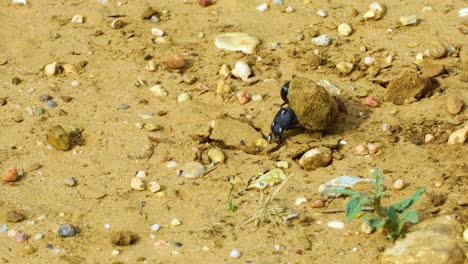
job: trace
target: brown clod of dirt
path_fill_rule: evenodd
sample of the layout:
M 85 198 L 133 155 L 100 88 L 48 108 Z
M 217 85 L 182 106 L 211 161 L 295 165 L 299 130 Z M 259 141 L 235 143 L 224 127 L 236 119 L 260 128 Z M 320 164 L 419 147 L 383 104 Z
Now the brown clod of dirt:
M 390 101 L 397 105 L 401 105 L 408 101 L 421 98 L 427 91 L 430 87 L 430 80 L 427 78 L 421 76 L 417 73 L 411 71 L 407 71 L 398 77 L 390 81 L 389 85 L 387 87 L 386 101 Z
M 46 137 L 47 143 L 57 149 L 65 151 L 69 150 L 71 147 L 71 140 L 69 136 L 62 126 L 58 125 L 53 127 L 47 132 Z
M 113 245 L 120 246 L 125 246 L 134 244 L 138 239 L 138 235 L 130 231 L 120 231 L 122 232 L 117 232 L 112 234 L 111 238 L 111 242 Z
M 337 105 L 334 98 L 323 88 L 317 85 L 314 81 L 303 78 L 294 78 L 290 83 L 290 87 L 288 93 L 289 105 L 296 115 L 299 123 L 301 125 L 307 129 L 319 131 L 324 130 L 330 126 L 335 119 L 338 113 Z
M 26 219 L 26 217 L 23 213 L 19 212 L 12 210 L 14 211 L 11 211 L 7 212 L 6 217 L 7 221 L 10 222 L 15 223 L 20 222 Z
M 256 141 L 260 138 L 263 138 L 262 134 L 254 129 L 254 128 L 247 123 L 228 117 L 224 117 L 226 118 L 217 119 L 214 124 L 210 139 L 217 141 L 222 141 L 226 147 L 255 146 Z
M 444 65 L 440 64 L 436 64 L 429 62 L 425 61 L 423 65 L 422 72 L 423 76 L 430 78 L 432 78 L 441 75 L 445 70 Z

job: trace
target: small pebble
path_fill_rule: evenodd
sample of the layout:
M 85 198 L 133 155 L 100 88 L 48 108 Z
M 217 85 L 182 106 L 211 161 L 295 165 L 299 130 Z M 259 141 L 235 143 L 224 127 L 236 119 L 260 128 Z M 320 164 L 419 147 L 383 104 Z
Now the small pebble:
M 177 54 L 172 54 L 167 58 L 165 63 L 168 68 L 173 69 L 179 69 L 184 67 L 185 65 L 185 61 L 182 56 L 183 55 Z
M 434 135 L 430 134 L 426 134 L 424 138 L 424 142 L 427 143 L 425 144 L 432 143 L 435 139 Z
M 222 150 L 218 148 L 211 148 L 207 153 L 207 154 L 210 159 L 214 164 L 223 163 L 224 163 L 225 159 L 225 156 Z
M 131 187 L 136 190 L 142 191 L 146 189 L 146 185 L 142 180 L 142 179 L 138 177 L 133 177 L 131 181 Z
M 380 106 L 380 101 L 376 98 L 372 96 L 369 96 L 364 99 L 364 104 L 371 107 L 375 107 L 373 108 Z
M 259 5 L 255 8 L 259 11 L 262 12 L 263 12 L 267 10 L 269 9 L 267 8 L 269 8 L 267 3 L 263 3 Z
M 140 130 L 143 129 L 143 128 L 145 124 L 142 122 L 138 122 L 134 123 L 135 127 Z
M 173 226 L 177 226 L 181 225 L 181 221 L 176 218 L 175 218 L 171 220 L 170 224 Z
M 39 96 L 39 100 L 44 102 L 52 99 L 53 98 L 49 95 L 47 94 L 43 94 Z
M 148 70 L 146 71 L 152 72 L 156 71 L 157 67 L 154 61 L 150 60 L 146 63 L 145 69 Z
M 449 145 L 458 144 L 462 144 L 466 141 L 468 134 L 468 129 L 466 128 L 462 128 L 453 132 L 449 135 L 448 143 Z
M 331 41 L 328 35 L 321 35 L 312 39 L 312 43 L 318 46 L 325 47 L 330 45 L 331 43 Z
M 343 23 L 338 26 L 338 34 L 341 36 L 347 36 L 351 35 L 351 34 L 353 30 L 350 25 L 347 24 L 347 23 Z
M 120 251 L 116 249 L 112 250 L 111 254 L 112 256 L 116 256 L 120 254 Z
M 73 80 L 70 85 L 72 86 L 70 87 L 76 87 L 80 86 L 81 83 L 78 81 L 77 80 Z
M 160 97 L 164 97 L 168 96 L 168 92 L 163 88 L 159 85 L 156 85 L 152 87 L 151 86 L 150 91 L 153 92 L 156 96 Z
M 50 108 L 55 108 L 57 106 L 56 102 L 52 100 L 48 100 L 46 103 L 47 107 Z
M 22 221 L 26 219 L 26 217 L 23 213 L 12 210 L 13 211 L 8 211 L 6 215 L 6 219 L 8 222 L 17 223 Z
M 466 228 L 463 233 L 463 238 L 465 242 L 468 242 L 468 228 Z
M 115 19 L 117 20 L 112 21 L 111 26 L 111 28 L 115 29 L 119 29 L 123 27 L 125 23 L 124 24 L 123 20 L 119 19 Z
M 110 229 L 110 224 L 106 224 L 103 226 L 107 229 Z
M 13 230 L 10 230 L 7 232 L 7 236 L 10 237 L 15 237 L 18 232 L 16 230 L 12 229 Z
M 383 132 L 385 132 L 389 130 L 390 129 L 390 125 L 386 123 L 385 123 L 383 124 L 382 124 L 381 128 Z
M 190 74 L 183 74 L 182 76 L 183 82 L 190 85 L 191 84 L 195 83 L 197 79 L 194 75 Z
M 321 199 L 317 199 L 315 200 L 310 203 L 310 207 L 313 208 L 323 208 L 325 206 L 325 202 Z
M 167 168 L 174 168 L 178 166 L 178 162 L 174 161 L 169 161 L 166 165 Z
M 161 190 L 161 187 L 159 183 L 155 181 L 150 181 L 149 183 L 148 181 L 147 187 L 150 192 L 155 193 Z
M 289 163 L 286 161 L 279 161 L 274 165 L 279 168 L 288 169 L 289 167 Z
M 44 69 L 44 74 L 45 72 L 46 76 L 52 76 L 56 74 L 57 72 L 58 64 L 57 62 L 53 62 L 53 63 L 46 65 Z
M 151 30 L 152 35 L 159 37 L 161 37 L 165 34 L 164 31 L 156 27 L 153 27 Z
M 245 90 L 238 91 L 236 95 L 240 104 L 243 105 L 247 103 L 251 100 L 251 97 L 249 93 Z
M 368 66 L 370 66 L 374 64 L 375 62 L 375 58 L 370 56 L 366 56 L 364 59 L 364 64 Z
M 2 179 L 5 182 L 13 182 L 17 181 L 18 177 L 18 172 L 16 168 L 11 168 L 13 169 L 8 170 L 6 174 Z
M 0 233 L 3 233 L 7 231 L 8 227 L 8 225 L 6 224 L 2 224 L 0 227 Z
M 3 106 L 7 104 L 7 100 L 4 98 L 0 98 L 0 106 Z
M 80 24 L 84 23 L 84 17 L 82 15 L 78 14 L 74 16 L 73 15 L 72 21 L 71 19 L 72 23 L 76 23 Z
M 288 13 L 293 13 L 295 11 L 293 7 L 291 6 L 289 6 L 285 8 L 285 12 Z
M 212 5 L 212 0 L 198 0 L 198 4 L 203 7 L 208 7 L 206 6 Z
M 34 237 L 35 240 L 40 240 L 44 238 L 44 235 L 41 233 L 37 233 Z
M 151 225 L 151 230 L 154 231 L 158 231 L 160 229 L 160 225 L 158 224 L 155 224 Z
M 343 229 L 345 226 L 344 222 L 343 222 L 339 220 L 332 220 L 328 222 L 327 225 L 329 227 L 337 229 Z
M 64 179 L 64 184 L 68 186 L 72 187 L 76 185 L 76 179 L 73 177 L 68 177 Z
M 124 104 L 120 104 L 119 107 L 121 109 L 125 110 L 130 108 L 130 106 L 126 104 L 122 103 Z
M 262 95 L 258 94 L 256 94 L 252 96 L 252 100 L 256 102 L 258 102 L 262 101 L 263 98 Z
M 145 171 L 141 170 L 137 172 L 135 176 L 139 178 L 145 178 L 146 176 L 146 175 Z
M 300 205 L 303 203 L 307 202 L 307 198 L 303 197 L 298 197 L 297 199 L 296 197 L 295 204 L 295 205 L 299 206 Z
M 348 74 L 352 72 L 354 68 L 354 64 L 350 62 L 346 62 L 344 61 L 342 62 L 338 62 L 340 63 L 336 64 L 336 68 L 339 72 L 344 74 Z
M 415 14 L 411 14 L 413 15 L 405 16 L 401 16 L 400 18 L 400 22 L 403 26 L 412 25 L 416 24 L 418 20 Z
M 162 127 L 156 124 L 149 122 L 150 123 L 146 123 L 144 126 L 145 130 L 152 131 L 158 131 L 162 129 Z
M 18 232 L 15 237 L 15 241 L 18 243 L 19 243 L 23 242 L 27 240 L 27 236 L 26 234 L 22 232 Z
M 367 148 L 369 152 L 369 154 L 375 154 L 379 152 L 381 148 L 381 144 L 377 143 L 368 143 Z
M 192 179 L 198 178 L 202 176 L 206 173 L 206 170 L 204 166 L 200 163 L 195 161 L 191 161 L 184 164 L 177 170 L 177 175 L 185 178 Z
M 179 242 L 175 242 L 174 245 L 176 247 L 182 247 L 183 244 Z
M 403 180 L 400 179 L 396 180 L 393 184 L 393 188 L 396 190 L 400 190 L 404 188 L 404 184 Z
M 455 96 L 449 96 L 447 99 L 447 110 L 450 114 L 455 115 L 459 114 L 461 112 L 464 105 L 464 102 L 460 99 Z
M 361 144 L 360 144 L 355 147 L 355 154 L 358 155 L 363 156 L 368 154 L 368 150 L 367 147 Z
M 328 15 L 328 14 L 324 9 L 320 9 L 315 13 L 321 17 L 327 17 Z
M 370 234 L 374 231 L 374 227 L 373 229 L 367 222 L 362 222 L 361 227 L 360 226 L 361 231 L 365 234 Z
M 191 100 L 191 96 L 187 93 L 182 93 L 178 96 L 177 101 L 180 103 L 185 102 Z
M 241 257 L 241 254 L 239 250 L 235 249 L 233 249 L 230 253 L 229 257 L 230 256 L 232 258 L 233 258 L 237 259 Z
M 76 235 L 76 229 L 73 225 L 69 224 L 63 224 L 59 226 L 58 232 L 59 236 L 64 237 L 71 237 Z

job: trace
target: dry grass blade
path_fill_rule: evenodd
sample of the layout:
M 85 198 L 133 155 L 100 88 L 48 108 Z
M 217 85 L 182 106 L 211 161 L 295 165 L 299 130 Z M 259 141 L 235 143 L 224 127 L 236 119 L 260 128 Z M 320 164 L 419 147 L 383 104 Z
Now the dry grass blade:
M 249 223 L 253 222 L 258 227 L 262 223 L 272 223 L 276 226 L 280 224 L 286 225 L 285 218 L 282 216 L 287 213 L 285 209 L 281 207 L 276 207 L 271 205 L 271 202 L 289 179 L 292 175 L 292 174 L 286 178 L 270 196 L 265 196 L 262 192 L 260 193 L 259 202 L 258 206 L 255 209 L 251 218 L 248 219 L 245 223 Z

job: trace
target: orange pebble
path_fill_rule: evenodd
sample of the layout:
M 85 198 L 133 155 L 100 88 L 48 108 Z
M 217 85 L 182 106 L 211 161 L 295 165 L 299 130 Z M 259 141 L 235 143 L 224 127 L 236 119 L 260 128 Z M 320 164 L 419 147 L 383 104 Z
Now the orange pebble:
M 15 168 L 11 168 L 2 179 L 5 182 L 13 182 L 17 181 L 18 177 L 18 172 Z

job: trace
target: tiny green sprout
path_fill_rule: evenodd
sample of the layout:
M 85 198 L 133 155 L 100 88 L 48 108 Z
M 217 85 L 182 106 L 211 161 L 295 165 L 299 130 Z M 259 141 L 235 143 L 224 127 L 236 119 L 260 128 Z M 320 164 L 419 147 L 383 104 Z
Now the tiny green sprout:
M 362 218 L 365 221 L 373 228 L 382 228 L 388 235 L 389 239 L 393 241 L 404 236 L 404 228 L 406 223 L 418 223 L 419 219 L 416 211 L 409 209 L 414 203 L 418 201 L 421 195 L 425 192 L 425 188 L 418 188 L 412 197 L 406 198 L 390 206 L 383 206 L 381 202 L 382 198 L 385 194 L 383 185 L 384 179 L 380 168 L 376 168 L 372 174 L 375 179 L 372 184 L 375 188 L 375 190 L 368 192 L 358 192 L 342 188 L 335 188 L 326 192 L 335 193 L 342 193 L 351 197 L 346 206 L 346 220 L 348 223 L 362 213 L 364 205 L 372 208 L 371 212 L 364 214 Z
M 231 182 L 230 181 L 231 187 L 228 196 L 228 207 L 231 212 L 235 212 L 237 209 L 237 205 L 234 204 L 233 198 L 233 194 L 236 184 Z

